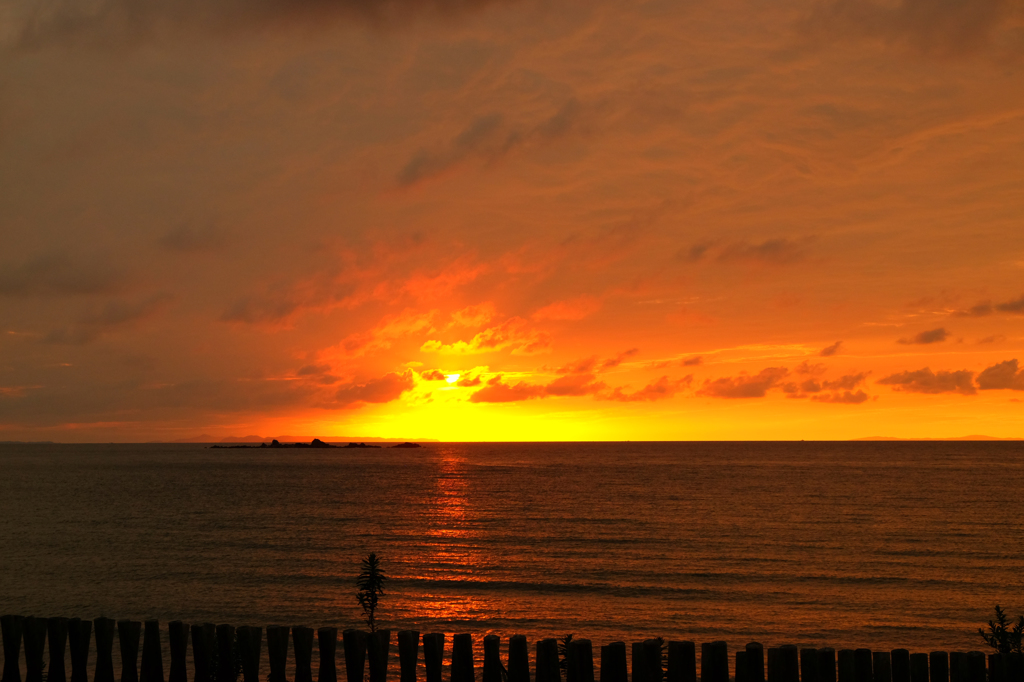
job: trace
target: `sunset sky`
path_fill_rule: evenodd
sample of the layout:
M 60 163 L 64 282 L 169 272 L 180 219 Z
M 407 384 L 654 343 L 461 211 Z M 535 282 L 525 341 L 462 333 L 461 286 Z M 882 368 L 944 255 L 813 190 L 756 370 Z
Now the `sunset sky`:
M 839 439 L 863 437 L 1024 436 L 1024 3 L 1020 0 L 431 0 L 0 0 L 0 440 L 129 441 L 278 434 L 483 440 Z

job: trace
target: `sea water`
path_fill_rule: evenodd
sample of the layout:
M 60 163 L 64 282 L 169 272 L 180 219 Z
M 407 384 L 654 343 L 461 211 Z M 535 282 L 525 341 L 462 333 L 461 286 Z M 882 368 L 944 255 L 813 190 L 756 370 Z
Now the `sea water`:
M 389 580 L 376 617 L 384 628 L 526 636 L 532 641 L 571 633 L 600 644 L 649 638 L 729 641 L 730 649 L 747 643 L 924 650 L 983 648 L 977 632 L 998 602 L 1015 615 L 1024 609 L 1024 444 L 1009 442 L 739 442 L 729 443 L 428 444 L 418 449 L 211 449 L 202 445 L 0 445 L 0 613 L 172 620 L 256 625 L 365 626 L 354 586 L 362 556 L 378 552 Z

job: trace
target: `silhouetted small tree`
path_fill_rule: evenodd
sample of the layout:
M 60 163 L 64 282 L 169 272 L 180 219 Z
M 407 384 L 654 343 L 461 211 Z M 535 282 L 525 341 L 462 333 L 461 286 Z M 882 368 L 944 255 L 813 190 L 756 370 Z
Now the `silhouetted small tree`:
M 356 596 L 358 602 L 362 608 L 371 632 L 376 632 L 375 613 L 380 597 L 385 595 L 384 584 L 387 579 L 380 566 L 380 559 L 376 554 L 371 552 L 361 563 L 361 571 L 357 578 L 357 586 L 358 590 Z
M 995 606 L 996 619 L 988 622 L 989 628 L 987 632 L 983 628 L 979 628 L 978 633 L 988 645 L 1000 653 L 1022 653 L 1022 637 L 1024 637 L 1024 615 L 1019 616 L 1017 623 L 1011 627 L 1010 620 L 1000 606 Z
M 568 653 L 570 644 L 573 639 L 573 633 L 569 633 L 558 639 L 558 647 L 559 664 L 560 670 L 565 673 L 564 679 L 567 679 L 568 673 Z

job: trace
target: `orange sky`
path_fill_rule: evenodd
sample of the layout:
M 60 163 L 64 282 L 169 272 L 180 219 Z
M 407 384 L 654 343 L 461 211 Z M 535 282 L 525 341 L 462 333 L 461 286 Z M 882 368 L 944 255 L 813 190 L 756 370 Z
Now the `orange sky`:
M 121 441 L 259 435 L 427 437 L 453 440 L 658 439 L 824 439 L 864 437 L 1024 436 L 1024 4 L 1019 0 L 850 0 L 759 2 L 743 0 L 478 0 L 170 0 L 166 2 L 5 0 L 0 18 L 0 440 Z

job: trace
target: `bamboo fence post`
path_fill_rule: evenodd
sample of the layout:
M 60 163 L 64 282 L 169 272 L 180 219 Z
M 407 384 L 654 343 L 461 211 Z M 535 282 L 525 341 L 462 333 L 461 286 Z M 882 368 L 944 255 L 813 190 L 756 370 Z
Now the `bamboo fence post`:
M 179 620 L 169 622 L 168 627 L 170 658 L 170 665 L 168 682 L 187 682 L 186 658 L 189 635 L 188 625 Z
M 47 625 L 49 660 L 49 667 L 47 673 L 47 682 L 67 682 L 65 660 L 65 654 L 67 646 L 68 627 L 69 619 L 60 617 L 48 618 Z
M 837 675 L 838 682 L 856 682 L 855 651 L 848 649 L 842 649 L 837 652 Z
M 535 663 L 536 671 L 535 678 L 536 682 L 561 682 L 561 676 L 559 664 L 558 647 L 557 639 L 549 638 L 538 641 L 536 647 L 536 659 Z
M 1024 657 L 1021 653 L 1013 652 L 1005 656 L 1006 676 L 1008 682 L 1024 682 Z
M 508 667 L 508 682 L 530 682 L 529 664 L 528 657 L 528 643 L 525 636 L 517 634 L 511 636 L 509 640 Z
M 20 654 L 24 617 L 16 615 L 5 615 L 0 618 L 0 628 L 2 628 L 2 635 L 4 655 L 4 664 L 2 682 L 21 682 L 20 669 Z
M 23 620 L 23 633 L 25 649 L 26 671 L 25 682 L 42 682 L 44 664 L 43 659 L 46 637 L 47 619 L 30 616 Z
M 696 682 L 696 647 L 693 641 L 668 641 L 668 659 L 667 682 Z M 623 658 L 625 653 L 623 645 Z
M 212 667 L 216 644 L 216 632 L 215 625 L 210 623 L 192 624 L 191 633 L 193 648 L 194 677 L 193 682 L 213 682 L 215 678 L 215 672 Z
M 780 648 L 776 647 L 770 647 L 767 652 L 767 682 L 781 682 Z
M 217 661 L 216 682 L 235 682 L 235 671 L 234 666 L 236 654 L 235 637 L 235 627 L 229 624 L 217 624 L 216 629 L 216 641 Z
M 837 672 L 836 651 L 831 647 L 818 648 L 818 682 L 837 682 Z
M 92 629 L 92 621 L 77 618 L 71 618 L 68 624 L 69 645 L 72 670 L 71 675 L 71 682 L 88 682 L 88 659 Z
M 138 673 L 138 662 L 139 644 L 142 623 L 138 621 L 118 620 L 117 625 L 119 647 L 121 658 L 121 673 L 120 682 L 139 682 Z
M 929 656 L 930 682 L 950 682 L 948 654 L 944 651 L 932 651 Z
M 158 620 L 148 620 L 144 622 L 140 682 L 164 682 L 161 641 L 160 643 L 160 629 Z
M 984 653 L 979 651 L 970 651 L 967 655 L 969 673 L 968 678 L 968 682 L 987 682 L 986 665 L 986 658 Z
M 819 673 L 818 650 L 815 648 L 804 648 L 800 650 L 800 668 L 801 682 L 819 682 Z
M 263 629 L 258 626 L 243 626 L 238 629 L 237 638 L 244 682 L 259 682 L 259 670 L 261 655 Z
M 319 658 L 318 673 L 318 682 L 337 682 L 336 659 L 337 637 L 337 628 L 331 627 L 322 627 L 317 630 L 317 642 Z
M 662 666 L 662 653 L 663 641 L 656 639 L 648 639 L 643 642 L 644 667 L 647 675 L 647 682 L 663 682 L 664 674 Z M 581 679 L 574 682 L 583 682 Z
M 749 682 L 766 682 L 765 669 L 765 654 L 763 645 L 758 642 L 751 642 L 746 645 L 745 650 L 747 654 L 746 662 L 749 678 Z
M 444 650 L 445 635 L 442 633 L 428 633 L 423 635 L 423 642 L 426 682 L 442 682 Z
M 729 682 L 728 650 L 726 641 L 720 640 L 701 644 L 701 682 Z
M 745 649 L 738 649 L 735 654 L 734 678 L 736 682 L 749 682 L 750 678 L 750 673 L 747 664 L 748 654 Z
M 569 648 L 570 649 L 572 665 L 576 682 L 595 682 L 595 678 L 593 660 L 593 653 L 591 640 L 587 639 L 571 640 Z
M 911 682 L 910 661 L 910 654 L 908 649 L 893 649 L 890 653 L 891 669 L 893 682 Z
M 475 678 L 472 642 L 471 634 L 461 633 L 453 635 L 453 641 L 450 678 L 452 682 L 474 682 Z
M 965 652 L 959 651 L 951 651 L 949 654 L 949 682 L 966 682 L 966 656 Z
M 502 666 L 500 658 L 500 638 L 496 635 L 486 635 L 483 640 L 484 662 L 483 660 L 482 682 L 502 682 Z
M 269 682 L 286 682 L 286 673 L 288 642 L 291 627 L 285 626 L 272 625 L 267 627 L 267 646 L 270 669 L 270 675 Z
M 369 633 L 367 637 L 367 653 L 369 668 L 370 682 L 386 682 L 390 649 L 390 630 L 387 629 Z
M 912 653 L 910 656 L 910 668 L 911 682 L 929 682 L 928 655 L 924 653 Z
M 346 671 L 346 682 L 363 682 L 367 648 L 367 633 L 361 630 L 351 629 L 345 629 L 342 634 Z
M 400 682 L 416 682 L 419 647 L 419 631 L 402 630 L 398 632 L 397 636 L 399 652 L 400 666 Z
M 799 675 L 799 653 L 798 648 L 794 645 L 784 645 L 780 647 L 779 656 L 780 669 L 782 682 L 800 682 Z
M 314 630 L 311 628 L 295 625 L 292 629 L 293 647 L 295 655 L 295 682 L 312 682 L 312 666 L 311 662 Z
M 873 652 L 872 659 L 873 682 L 893 682 L 892 675 L 891 656 L 890 652 L 884 651 Z
M 1005 672 L 1005 668 L 1002 654 L 998 653 L 989 654 L 987 658 L 988 662 L 988 676 L 989 682 L 1007 682 Z
M 643 642 L 635 642 L 631 644 L 631 670 L 632 668 L 631 682 L 650 682 L 647 671 L 646 662 L 646 657 L 643 645 Z
M 626 648 L 624 642 L 613 642 L 600 648 L 601 653 L 600 682 L 628 682 L 628 671 L 626 657 Z
M 94 682 L 114 682 L 114 677 L 112 653 L 115 625 L 115 620 L 103 617 L 93 620 L 93 627 L 96 646 L 97 659 L 94 674 Z
M 859 648 L 854 651 L 854 676 L 855 682 L 872 682 L 873 675 L 872 664 L 872 650 L 864 648 Z

